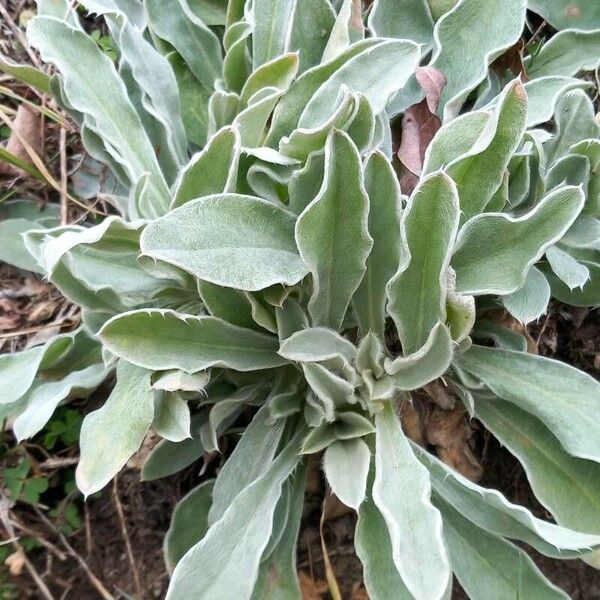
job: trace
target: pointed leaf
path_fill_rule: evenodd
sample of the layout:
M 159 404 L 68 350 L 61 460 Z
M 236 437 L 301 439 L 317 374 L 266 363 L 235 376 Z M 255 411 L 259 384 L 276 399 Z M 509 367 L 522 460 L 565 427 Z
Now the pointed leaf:
M 478 378 L 497 395 L 538 417 L 561 442 L 572 455 L 600 462 L 600 424 L 594 415 L 600 406 L 600 384 L 590 376 L 564 363 L 543 357 L 514 351 L 473 345 L 470 349 L 456 357 L 457 364 Z
M 391 405 L 387 404 L 376 416 L 376 448 L 375 459 L 376 469 L 373 487 L 373 500 L 385 520 L 391 540 L 393 560 L 404 583 L 416 600 L 427 600 L 440 599 L 445 592 L 450 574 L 450 568 L 443 540 L 441 516 L 429 501 L 431 490 L 428 472 L 414 455 Z
M 360 158 L 355 146 L 345 133 L 334 130 L 327 141 L 325 156 L 325 175 L 322 187 L 317 196 L 300 215 L 296 224 L 296 241 L 303 260 L 310 268 L 313 278 L 313 292 L 308 307 L 315 326 L 326 326 L 336 330 L 340 329 L 349 304 L 366 270 L 366 260 L 373 243 L 367 229 L 368 209 L 368 199 L 363 185 Z
M 245 371 L 276 367 L 285 364 L 286 360 L 277 355 L 278 341 L 275 337 L 233 325 L 215 317 L 189 315 L 169 310 L 155 310 L 133 311 L 116 316 L 105 323 L 99 334 L 105 346 L 114 354 L 137 365 L 156 370 L 178 369 L 192 373 L 214 366 L 219 366 Z
M 370 451 L 366 443 L 360 439 L 343 441 L 336 441 L 326 449 L 323 460 L 323 469 L 333 493 L 346 505 L 357 510 L 365 498 L 367 480 L 370 462 Z
M 459 233 L 452 261 L 457 277 L 456 288 L 459 292 L 476 295 L 487 294 L 510 294 L 523 285 L 528 270 L 543 254 L 546 249 L 562 237 L 572 224 L 583 207 L 584 197 L 581 189 L 567 186 L 550 192 L 531 211 L 520 217 L 514 217 L 501 213 L 488 213 L 475 216 L 464 225 Z
M 240 598 L 249 598 L 258 576 L 261 556 L 269 540 L 273 526 L 273 516 L 281 491 L 281 486 L 298 464 L 299 436 L 298 434 L 269 466 L 263 476 L 256 480 L 235 497 L 221 519 L 211 526 L 202 540 L 186 553 L 176 567 L 166 596 L 167 600 L 188 599 L 192 597 L 200 597 L 206 600 L 216 600 L 222 598 L 223 590 L 228 589 L 227 593 Z
M 269 202 L 255 197 L 236 194 L 222 194 L 197 199 L 152 222 L 143 232 L 140 243 L 143 254 L 179 267 L 199 278 L 222 286 L 251 291 L 263 289 L 277 283 L 295 284 L 309 271 L 298 254 L 293 237 L 295 215 Z
M 436 173 L 422 180 L 415 190 L 403 215 L 401 223 L 401 253 L 398 271 L 387 285 L 388 311 L 395 322 L 405 355 L 418 351 L 425 343 L 436 324 L 445 320 L 446 285 L 446 273 L 458 226 L 459 206 L 456 188 L 451 179 L 443 173 Z
M 105 404 L 99 409 L 86 415 L 81 428 L 80 442 L 81 456 L 76 472 L 76 484 L 86 497 L 102 489 L 121 469 L 141 445 L 152 423 L 154 412 L 154 394 L 150 382 L 150 372 L 124 361 L 119 361 L 117 368 L 117 383 Z
M 401 196 L 397 178 L 390 162 L 379 152 L 373 152 L 365 165 L 365 185 L 370 204 L 368 222 L 368 229 L 374 243 L 366 264 L 367 268 L 362 281 L 353 298 L 353 308 L 364 336 L 369 330 L 383 337 L 385 322 L 386 285 L 398 268 L 400 248 L 399 240 L 401 204 Z
M 240 144 L 239 135 L 236 130 L 230 127 L 226 127 L 217 132 L 208 142 L 202 151 L 194 156 L 180 173 L 171 205 L 171 209 L 176 208 L 194 199 L 208 195 L 234 191 L 237 177 L 237 169 L 240 152 Z

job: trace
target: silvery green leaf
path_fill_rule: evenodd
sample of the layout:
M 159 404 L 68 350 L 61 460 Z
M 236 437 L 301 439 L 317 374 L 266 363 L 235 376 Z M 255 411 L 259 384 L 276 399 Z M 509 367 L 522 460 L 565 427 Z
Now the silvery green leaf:
M 171 475 L 178 472 L 187 467 L 197 460 L 204 454 L 205 450 L 200 440 L 200 428 L 207 420 L 207 413 L 201 412 L 191 417 L 191 428 L 192 438 L 179 442 L 174 442 L 163 440 L 153 447 L 145 461 L 141 471 L 141 481 L 150 481 Z
M 600 131 L 600 127 L 595 120 L 595 109 L 592 102 L 584 91 L 579 88 L 565 93 L 557 103 L 554 114 L 555 128 L 555 135 L 543 145 L 550 164 L 565 154 L 572 145 L 589 138 L 598 138 Z
M 334 494 L 346 505 L 357 510 L 365 498 L 367 481 L 371 456 L 369 448 L 362 439 L 352 439 L 354 440 L 337 441 L 326 448 L 323 459 L 323 467 L 327 480 Z
M 201 19 L 190 11 L 184 10 L 185 0 L 146 0 L 145 4 L 150 22 L 151 29 L 161 38 L 169 42 L 183 58 L 197 79 L 207 90 L 212 91 L 221 75 L 222 61 L 220 42 L 217 36 L 203 23 Z
M 302 368 L 305 379 L 317 398 L 322 402 L 325 412 L 325 416 L 328 421 L 333 421 L 335 417 L 335 411 L 336 407 L 342 407 L 349 403 L 353 403 L 354 385 L 318 363 L 303 363 Z
M 343 64 L 336 70 L 317 88 L 303 110 L 298 123 L 300 127 L 316 127 L 328 119 L 334 110 L 337 97 L 341 85 L 345 85 L 353 91 L 364 94 L 373 110 L 374 114 L 381 112 L 392 94 L 402 88 L 417 66 L 420 56 L 419 47 L 414 43 L 404 40 L 382 40 L 367 51 L 361 52 Z M 345 52 L 326 65 L 342 60 L 347 56 Z M 306 78 L 312 71 L 305 73 Z
M 295 170 L 291 177 L 288 185 L 289 201 L 289 208 L 296 214 L 301 214 L 317 195 L 322 186 L 324 175 L 325 163 L 324 152 L 314 152 L 309 155 L 305 165 L 300 169 Z
M 557 76 L 545 76 L 540 78 L 531 80 L 525 84 L 525 90 L 527 94 L 528 102 L 527 129 L 531 128 L 550 120 L 554 112 L 556 104 L 561 97 L 568 91 L 578 89 L 585 89 L 589 87 L 589 82 L 582 80 L 569 77 Z
M 345 52 L 328 63 L 320 64 L 304 72 L 291 86 L 278 105 L 273 115 L 271 127 L 265 143 L 271 147 L 277 147 L 280 139 L 284 136 L 290 134 L 297 126 L 302 113 L 307 104 L 320 87 L 324 85 L 334 73 L 342 69 L 347 70 L 349 62 L 379 44 L 379 40 L 367 39 L 352 45 Z M 336 90 L 336 96 L 342 84 L 347 82 L 343 79 Z M 333 111 L 328 111 L 328 118 Z
M 529 9 L 537 13 L 544 19 L 557 29 L 576 28 L 585 30 L 596 29 L 600 29 L 600 6 L 593 2 L 587 2 L 584 0 L 529 0 L 528 5 Z
M 42 71 L 31 65 L 17 63 L 6 56 L 0 54 L 0 71 L 34 88 L 47 95 L 51 95 L 50 82 L 50 77 Z
M 546 258 L 554 273 L 572 290 L 578 287 L 580 288 L 584 286 L 590 277 L 589 269 L 583 264 L 579 262 L 566 251 L 555 245 L 550 247 L 546 251 Z
M 369 14 L 368 26 L 375 37 L 386 37 L 411 40 L 425 46 L 424 54 L 433 44 L 433 20 L 426 0 L 375 0 Z
M 104 55 L 91 38 L 82 32 L 57 19 L 50 17 L 36 17 L 30 21 L 28 28 L 28 38 L 31 44 L 38 49 L 44 59 L 55 64 L 62 74 L 64 91 L 70 103 L 75 109 L 85 113 L 85 121 L 112 149 L 112 153 L 125 168 L 131 182 L 137 181 L 142 174 L 149 173 L 149 205 L 142 207 L 144 216 L 154 216 L 164 213 L 168 207 L 169 193 L 150 141 L 134 108 L 127 96 L 124 84 L 118 76 L 110 59 Z M 106 90 L 110 90 L 110 103 L 102 100 Z M 95 73 L 93 78 L 88 77 L 88 73 Z
M 473 345 L 469 350 L 455 357 L 456 364 L 482 381 L 493 393 L 538 417 L 560 441 L 568 452 L 574 456 L 600 462 L 600 426 L 594 416 L 600 404 L 600 384 L 591 376 L 564 363 L 543 357 L 514 351 Z
M 390 538 L 385 521 L 369 494 L 359 508 L 354 540 L 357 555 L 362 562 L 364 583 L 371 600 L 387 600 L 394 598 L 401 600 L 413 600 L 413 596 L 407 589 L 395 566 L 392 553 L 393 552 Z
M 181 171 L 175 186 L 171 209 L 176 208 L 196 198 L 219 193 L 235 191 L 235 187 L 239 157 L 241 148 L 239 134 L 235 128 L 225 127 L 216 133 L 207 143 L 203 150 L 192 157 L 189 162 Z
M 300 73 L 316 65 L 320 64 L 325 47 L 335 20 L 335 13 L 329 0 L 303 0 L 299 2 L 296 1 L 289 34 L 288 51 L 299 51 L 299 68 Z
M 266 473 L 273 460 L 281 440 L 285 424 L 284 420 L 270 421 L 268 407 L 263 406 L 256 414 L 245 430 L 231 455 L 225 463 L 218 476 L 213 494 L 213 501 L 208 518 L 208 522 L 211 526 L 222 517 L 234 499 L 246 488 Z
M 181 110 L 181 117 L 186 131 L 186 135 L 189 141 L 200 146 L 206 143 L 209 126 L 209 120 L 208 109 L 210 93 L 195 77 L 181 56 L 173 52 L 167 55 L 177 81 L 179 91 Z M 214 133 L 219 128 L 215 128 Z
M 268 62 L 263 64 L 253 71 L 248 78 L 243 87 L 240 94 L 240 107 L 245 108 L 253 96 L 262 89 L 268 87 L 273 87 L 280 91 L 285 92 L 290 86 L 298 71 L 299 57 L 297 53 L 287 53 L 272 59 Z
M 293 297 L 287 297 L 281 308 L 276 308 L 275 313 L 279 339 L 282 341 L 288 338 L 294 333 L 309 326 L 307 317 L 305 312 L 299 303 Z
M 350 440 L 364 437 L 374 432 L 375 428 L 370 420 L 361 414 L 351 411 L 344 411 L 336 413 L 336 422 L 324 422 L 314 428 L 312 428 L 304 440 L 301 452 L 304 454 L 313 454 L 324 449 L 337 440 Z
M 197 199 L 152 222 L 144 231 L 140 241 L 142 253 L 177 266 L 199 278 L 222 286 L 251 291 L 263 289 L 277 283 L 295 284 L 307 274 L 308 269 L 298 254 L 293 236 L 295 217 L 292 213 L 267 201 L 254 197 L 235 194 L 220 194 Z
M 363 334 L 371 331 L 382 336 L 385 328 L 386 284 L 397 270 L 399 259 L 399 241 L 398 234 L 400 230 L 401 195 L 397 179 L 390 162 L 379 152 L 373 152 L 367 161 L 364 174 L 365 186 L 369 199 L 368 231 L 373 240 L 373 247 L 367 259 L 366 270 L 360 285 L 353 296 L 352 304 Z
M 456 290 L 466 294 L 510 294 L 523 285 L 528 270 L 543 254 L 546 249 L 560 239 L 573 223 L 583 207 L 584 197 L 582 189 L 574 187 L 563 187 L 549 193 L 529 212 L 517 218 L 503 213 L 485 213 L 473 217 L 460 229 L 451 262 L 457 276 Z
M 427 151 L 423 173 L 428 173 L 435 169 L 443 168 L 455 182 L 458 190 L 462 215 L 461 222 L 483 211 L 495 193 L 501 185 L 511 157 L 520 143 L 524 132 L 527 112 L 527 100 L 523 86 L 517 79 L 505 87 L 493 112 L 469 113 L 439 130 Z M 478 172 L 477 178 L 472 176 L 472 172 Z
M 283 137 L 279 143 L 279 150 L 284 154 L 299 160 L 305 161 L 311 153 L 321 151 L 325 145 L 328 134 L 333 128 L 342 129 L 346 129 L 348 125 L 352 120 L 355 115 L 357 107 L 357 100 L 347 88 L 343 87 L 340 91 L 338 105 L 328 120 L 315 128 L 299 128 L 294 130 L 290 136 Z
M 364 26 L 362 20 L 362 8 L 360 0 L 344 0 L 339 10 L 334 24 L 331 30 L 330 35 L 322 55 L 321 62 L 328 62 L 346 50 L 351 44 L 364 38 Z
M 366 261 L 373 243 L 368 231 L 367 223 L 369 207 L 368 198 L 364 189 L 361 163 L 357 149 L 346 134 L 334 129 L 327 140 L 325 155 L 325 172 L 323 184 L 318 194 L 298 218 L 296 225 L 296 241 L 303 260 L 309 267 L 313 277 L 313 291 L 308 307 L 314 325 L 330 327 L 339 331 L 353 294 L 358 287 L 366 269 Z
M 401 222 L 401 237 L 400 264 L 397 272 L 387 285 L 388 311 L 396 325 L 404 354 L 411 354 L 419 350 L 425 343 L 436 324 L 445 320 L 446 289 L 447 285 L 446 274 L 458 226 L 459 212 L 459 200 L 454 182 L 445 174 L 438 172 L 423 179 L 414 191 L 403 214 Z
M 154 48 L 144 37 L 140 30 L 125 21 L 119 32 L 119 44 L 122 68 L 126 66 L 136 84 L 136 89 L 141 95 L 141 105 L 157 122 L 160 129 L 159 143 L 163 146 L 159 158 L 168 153 L 173 163 L 174 172 L 187 160 L 187 141 L 183 122 L 181 118 L 180 102 L 176 79 L 169 61 Z
M 274 108 L 284 92 L 281 91 L 274 87 L 266 87 L 258 91 L 252 98 L 248 107 L 241 111 L 234 119 L 233 125 L 238 128 L 240 134 L 241 142 L 244 147 L 253 148 L 263 145 L 264 140 L 266 133 L 266 128 Z
M 535 267 L 531 267 L 526 276 L 524 284 L 516 291 L 502 298 L 502 302 L 504 306 L 509 312 L 513 316 L 519 321 L 525 324 L 535 321 L 542 315 L 546 313 L 551 297 L 551 291 L 547 280 L 543 273 Z
M 505 349 L 526 352 L 528 346 L 526 337 L 518 332 L 503 326 L 497 322 L 484 319 L 479 319 L 473 333 L 474 339 L 482 339 L 491 340 L 495 346 Z
M 2 240 L 2 246 L 0 249 L 0 260 L 3 262 L 24 270 L 38 272 L 42 269 L 27 250 L 22 239 L 22 234 L 33 229 L 40 229 L 46 225 L 53 226 L 58 224 L 58 220 L 46 221 L 44 224 L 23 218 L 8 218 L 0 221 L 0 237 Z
M 475 398 L 476 415 L 494 435 L 523 465 L 534 494 L 543 506 L 547 508 L 559 525 L 579 531 L 600 534 L 600 505 L 597 494 L 597 482 L 600 475 L 600 467 L 597 463 L 570 456 L 543 423 L 532 415 L 509 403 L 495 398 L 485 398 L 479 393 Z
M 539 600 L 568 600 L 569 596 L 549 582 L 526 553 L 516 546 L 475 526 L 440 497 L 436 496 L 435 502 L 441 509 L 444 522 L 444 531 L 453 562 L 453 569 L 460 584 L 472 600 L 484 600 L 490 598 L 528 598 Z
M 190 2 L 189 0 L 185 0 L 184 4 L 186 12 L 191 12 L 195 14 L 208 26 L 222 26 L 226 24 L 227 1 L 221 0 L 205 0 L 201 3 Z
M 204 305 L 211 315 L 222 319 L 234 325 L 246 328 L 257 329 L 257 326 L 252 316 L 252 308 L 248 299 L 243 292 L 230 288 L 223 287 L 204 281 L 198 281 L 198 291 Z
M 33 232 L 31 235 L 42 240 L 39 262 L 48 276 L 51 276 L 56 266 L 61 260 L 63 256 L 78 245 L 92 245 L 103 240 L 107 242 L 109 246 L 118 242 L 128 245 L 135 245 L 140 235 L 139 230 L 145 225 L 145 221 L 127 221 L 115 216 L 109 216 L 98 225 L 89 228 L 69 226 L 52 228 L 46 235 L 42 232 Z
M 204 370 L 212 366 L 219 366 L 245 371 L 276 367 L 285 364 L 286 360 L 277 355 L 278 342 L 276 337 L 232 325 L 216 317 L 190 315 L 169 310 L 148 309 L 128 312 L 114 317 L 105 323 L 99 333 L 102 342 L 114 354 L 128 361 L 153 370 L 177 369 L 192 373 Z
M 99 15 L 105 15 L 110 16 L 115 15 L 119 17 L 125 17 L 133 23 L 137 27 L 141 29 L 145 28 L 147 24 L 147 20 L 142 3 L 137 0 L 83 0 L 80 4 L 86 8 L 90 12 Z
M 24 351 L 0 355 L 0 387 L 3 391 L 0 404 L 10 404 L 20 399 L 31 387 L 35 379 L 38 370 L 51 367 L 55 362 L 66 355 L 73 345 L 73 334 L 67 334 L 54 337 L 42 346 L 37 346 Z
M 221 518 L 212 525 L 200 542 L 191 548 L 176 566 L 166 597 L 170 600 L 187 599 L 191 597 L 201 597 L 206 600 L 221 599 L 223 590 L 228 589 L 227 593 L 239 598 L 250 598 L 259 573 L 260 559 L 270 537 L 273 526 L 273 516 L 281 491 L 281 486 L 298 464 L 298 456 L 300 431 L 283 449 L 261 477 L 245 488 L 235 497 Z
M 289 499 L 285 525 L 281 536 L 268 557 L 262 561 L 257 581 L 253 591 L 252 600 L 296 600 L 301 597 L 296 565 L 297 543 L 304 502 L 304 494 L 306 478 L 306 461 L 302 461 L 287 483 Z
M 170 574 L 184 554 L 204 537 L 208 529 L 208 512 L 211 505 L 214 480 L 210 480 L 202 483 L 191 490 L 177 503 L 172 513 L 169 528 L 164 537 L 163 548 L 165 563 Z
M 341 363 L 352 364 L 356 357 L 356 346 L 333 330 L 322 327 L 314 327 L 300 330 L 283 340 L 278 353 L 289 361 L 304 362 L 324 362 L 337 360 Z
M 525 62 L 526 72 L 531 79 L 546 76 L 573 76 L 582 71 L 594 70 L 599 63 L 600 49 L 600 30 L 590 31 L 583 31 L 575 29 L 569 29 L 559 32 L 553 36 L 543 45 L 538 53 Z
M 223 78 L 226 89 L 236 93 L 240 93 L 251 72 L 252 66 L 252 62 L 249 49 L 249 40 L 252 33 L 252 29 L 251 25 L 241 20 L 228 29 L 224 36 L 223 41 L 226 52 L 223 62 Z
M 466 339 L 470 333 L 476 321 L 476 309 L 475 300 L 473 296 L 461 294 L 455 292 L 456 280 L 456 275 L 451 266 L 447 271 L 446 323 L 450 331 L 453 340 L 457 343 L 459 343 Z
M 450 10 L 457 4 L 458 0 L 427 0 L 431 13 L 433 20 L 436 21 L 440 19 L 444 14 Z
M 570 155 L 570 154 L 558 159 L 546 173 L 545 183 L 547 191 L 566 185 L 581 186 L 587 197 L 588 183 L 590 179 L 590 162 L 587 157 L 580 155 Z
M 108 372 L 102 363 L 97 363 L 86 367 L 80 370 L 75 370 L 62 379 L 55 381 L 47 381 L 41 380 L 33 384 L 22 399 L 26 403 L 24 411 L 20 413 L 13 423 L 13 431 L 18 441 L 33 437 L 43 429 L 51 418 L 58 405 L 66 399 L 86 397 L 99 386 L 106 377 Z
M 207 422 L 202 425 L 200 431 L 200 438 L 202 445 L 207 452 L 214 453 L 219 452 L 219 439 L 231 424 L 233 424 L 245 408 L 250 404 L 256 404 L 264 400 L 265 391 L 262 385 L 260 383 L 247 385 L 236 390 L 219 396 L 209 395 L 208 401 L 214 403 L 210 410 Z
M 182 391 L 185 392 L 198 392 L 204 390 L 210 379 L 210 372 L 207 371 L 191 374 L 178 370 L 172 370 L 159 373 L 157 378 L 153 382 L 152 387 L 157 390 L 168 392 Z
M 285 52 L 293 15 L 295 2 L 287 0 L 254 0 L 252 7 L 253 25 L 252 45 L 253 65 L 255 70 L 265 63 L 281 55 Z
M 431 65 L 441 71 L 448 81 L 442 93 L 439 112 L 448 120 L 455 116 L 471 91 L 485 79 L 489 65 L 506 50 L 516 43 L 522 34 L 527 0 L 508 0 L 500 4 L 496 3 L 492 5 L 486 0 L 463 0 L 440 18 L 435 25 L 434 34 L 436 46 Z
M 570 248 L 600 248 L 600 219 L 585 215 L 580 215 L 561 239 L 561 243 Z
M 376 416 L 375 476 L 372 494 L 373 500 L 385 520 L 391 541 L 393 561 L 405 585 L 416 600 L 431 600 L 443 598 L 450 575 L 450 567 L 443 539 L 441 517 L 437 509 L 430 502 L 431 489 L 428 472 L 415 456 L 395 414 L 392 405 L 388 403 Z
M 447 371 L 453 356 L 453 342 L 448 328 L 443 323 L 438 323 L 432 329 L 424 345 L 414 353 L 398 357 L 393 360 L 385 358 L 385 371 L 393 376 L 394 385 L 400 390 L 411 390 L 416 389 L 440 377 Z
M 191 437 L 190 428 L 190 411 L 187 403 L 180 393 L 159 391 L 155 395 L 154 399 L 155 405 L 152 426 L 153 430 L 162 438 L 174 442 L 179 442 Z
M 117 367 L 117 383 L 104 405 L 99 409 L 88 414 L 82 423 L 80 439 L 80 459 L 76 472 L 76 481 L 78 487 L 86 497 L 102 489 L 121 469 L 141 445 L 152 423 L 154 411 L 154 394 L 150 381 L 151 372 L 121 360 Z
M 600 545 L 600 536 L 575 531 L 535 517 L 527 508 L 513 503 L 498 491 L 480 486 L 465 477 L 417 445 L 412 444 L 415 454 L 429 470 L 433 489 L 448 504 L 478 527 L 492 534 L 525 542 L 544 555 L 557 558 L 579 557 Z
M 600 305 L 600 263 L 596 261 L 581 261 L 581 265 L 585 266 L 588 270 L 589 274 L 589 281 L 581 288 L 576 288 L 571 290 L 549 269 L 544 269 L 544 272 L 550 283 L 553 297 L 569 305 L 587 307 Z

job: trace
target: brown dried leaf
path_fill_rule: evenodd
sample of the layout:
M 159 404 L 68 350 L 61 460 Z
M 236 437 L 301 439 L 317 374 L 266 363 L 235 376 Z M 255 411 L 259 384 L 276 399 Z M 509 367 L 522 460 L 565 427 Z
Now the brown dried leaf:
M 9 568 L 9 573 L 13 576 L 19 576 L 22 572 L 25 565 L 25 555 L 21 550 L 18 550 L 6 557 L 5 564 Z
M 408 108 L 405 113 L 402 122 L 402 132 L 400 146 L 398 150 L 398 157 L 402 165 L 401 186 L 403 193 L 411 194 L 418 182 L 418 177 L 421 173 L 426 150 L 434 136 L 441 126 L 441 122 L 436 113 L 439 107 L 440 97 L 446 82 L 444 75 L 433 67 L 427 66 L 417 68 L 415 75 L 419 84 L 425 93 L 425 98 L 420 102 Z
M 22 137 L 33 149 L 37 154 L 41 154 L 42 143 L 41 136 L 41 123 L 39 113 L 34 110 L 26 104 L 21 104 L 18 109 L 14 122 L 14 126 L 19 135 L 14 132 L 11 134 L 6 144 L 6 150 L 29 164 L 33 164 L 18 136 Z M 26 175 L 23 171 L 14 166 L 4 162 L 0 162 L 0 174 L 19 176 Z
M 491 69 L 500 76 L 503 77 L 508 73 L 513 77 L 520 76 L 523 82 L 527 82 L 529 79 L 524 66 L 522 53 L 525 45 L 522 38 L 518 42 L 508 49 L 491 64 Z
M 478 481 L 482 474 L 482 468 L 472 451 L 469 444 L 469 440 L 472 434 L 472 430 L 466 410 L 457 403 L 454 408 L 445 411 L 436 405 L 428 414 L 426 425 L 427 440 L 431 444 L 436 446 L 438 456 L 441 460 L 472 481 Z
M 322 600 L 323 594 L 327 592 L 328 586 L 325 581 L 314 581 L 306 571 L 299 571 L 299 581 L 302 598 L 304 600 Z

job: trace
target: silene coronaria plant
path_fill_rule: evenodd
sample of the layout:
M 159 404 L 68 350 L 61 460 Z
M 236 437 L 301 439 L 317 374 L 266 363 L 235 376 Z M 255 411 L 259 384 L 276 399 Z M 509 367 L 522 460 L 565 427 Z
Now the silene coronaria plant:
M 206 453 L 218 452 L 222 436 L 240 439 L 215 480 L 205 481 L 180 500 L 164 543 L 171 579 L 167 599 L 299 599 L 295 557 L 309 456 L 316 454 L 332 493 L 358 513 L 354 542 L 372 600 L 450 598 L 453 574 L 471 599 L 562 599 L 568 596 L 548 581 L 516 541 L 553 558 L 580 559 L 600 568 L 600 384 L 572 366 L 533 354 L 518 326 L 543 316 L 552 297 L 574 306 L 600 305 L 600 135 L 592 98 L 600 52 L 600 4 L 584 0 L 376 0 L 363 6 L 354 0 L 90 0 L 78 3 L 106 22 L 118 57 L 113 61 L 86 32 L 68 0 L 41 0 L 26 33 L 30 44 L 54 70 L 52 76 L 2 58 L 1 69 L 51 95 L 79 127 L 89 162 L 102 175 L 88 181 L 88 197 L 100 197 L 113 208 L 111 217 L 61 227 L 51 207 L 40 213 L 24 200 L 2 204 L 2 259 L 45 277 L 82 311 L 82 327 L 19 353 L 0 356 L 1 417 L 9 417 L 19 441 L 39 433 L 60 403 L 89 394 L 107 379 L 116 383 L 104 405 L 84 417 L 76 484 L 86 497 L 104 487 L 137 451 L 150 430 L 162 438 L 147 457 L 141 475 L 148 481 L 180 471 Z M 535 495 L 555 522 L 541 520 L 497 491 L 476 484 L 481 469 L 463 439 L 473 417 L 521 461 Z M 536 13 L 558 32 L 545 42 L 519 44 Z M 424 428 L 432 418 L 460 423 L 444 441 Z

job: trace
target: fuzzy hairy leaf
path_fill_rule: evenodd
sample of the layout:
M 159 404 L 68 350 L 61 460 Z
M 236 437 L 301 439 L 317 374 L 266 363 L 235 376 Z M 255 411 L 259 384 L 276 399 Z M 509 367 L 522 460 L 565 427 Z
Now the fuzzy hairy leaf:
M 477 527 L 437 496 L 436 503 L 441 509 L 444 521 L 444 529 L 449 549 L 453 558 L 453 568 L 459 582 L 473 600 L 482 600 L 490 598 L 528 598 L 540 600 L 568 600 L 568 595 L 548 581 L 525 552 L 512 544 Z
M 226 127 L 215 134 L 207 143 L 202 152 L 194 155 L 184 169 L 180 172 L 171 205 L 172 210 L 196 198 L 235 190 L 240 149 L 239 135 L 234 128 Z
M 449 265 L 451 252 L 458 227 L 459 205 L 456 187 L 451 179 L 443 173 L 436 173 L 422 180 L 414 192 L 403 214 L 401 224 L 401 239 L 400 264 L 397 272 L 387 285 L 388 311 L 396 325 L 404 354 L 411 354 L 419 350 L 425 343 L 436 324 L 445 320 L 446 285 L 446 271 Z
M 367 223 L 369 207 L 368 197 L 364 189 L 360 158 L 355 146 L 345 133 L 335 130 L 328 137 L 325 153 L 325 173 L 322 187 L 316 197 L 299 216 L 296 225 L 296 242 L 302 258 L 309 267 L 313 277 L 313 292 L 308 307 L 314 326 L 325 326 L 339 331 L 353 295 L 361 281 L 366 269 L 366 261 L 373 243 L 368 231 Z
M 476 295 L 487 294 L 508 294 L 517 290 L 524 282 L 528 270 L 543 254 L 546 249 L 561 238 L 575 220 L 583 207 L 584 195 L 580 188 L 566 186 L 548 193 L 539 204 L 523 216 L 515 217 L 501 213 L 482 213 L 467 221 L 459 233 L 451 263 L 457 275 L 456 288 L 459 292 Z
M 299 435 L 296 435 L 285 447 L 262 475 L 235 497 L 221 518 L 210 527 L 202 540 L 187 552 L 176 567 L 166 596 L 168 600 L 187 599 L 191 597 L 201 597 L 206 600 L 221 599 L 224 588 L 237 597 L 249 599 L 258 576 L 261 556 L 269 540 L 273 525 L 273 516 L 281 491 L 281 486 L 298 464 Z
M 141 249 L 143 254 L 176 266 L 203 280 L 222 286 L 251 291 L 263 289 L 277 283 L 296 284 L 308 271 L 296 248 L 293 235 L 296 217 L 283 208 L 259 198 L 237 194 L 220 194 L 197 199 L 152 222 L 144 231 L 140 240 Z
M 171 310 L 148 310 L 133 311 L 116 316 L 105 323 L 99 333 L 102 342 L 112 353 L 134 364 L 153 370 L 179 369 L 191 373 L 198 372 L 213 366 L 219 366 L 245 371 L 276 367 L 286 363 L 277 353 L 279 343 L 275 337 L 233 325 L 215 317 L 189 315 Z
M 105 404 L 99 409 L 86 416 L 81 427 L 80 446 L 80 460 L 76 470 L 76 481 L 78 487 L 86 497 L 102 489 L 121 469 L 141 445 L 152 423 L 154 412 L 154 392 L 151 387 L 150 380 L 151 372 L 121 360 L 117 367 L 117 382 Z
M 360 325 L 361 332 L 365 335 L 370 331 L 382 336 L 385 328 L 386 285 L 398 268 L 400 249 L 399 237 L 400 227 L 401 199 L 400 187 L 390 162 L 379 152 L 374 152 L 369 157 L 365 166 L 365 187 L 369 200 L 368 231 L 373 240 L 373 247 L 367 259 L 366 271 L 359 287 L 354 294 L 352 305 Z
M 28 25 L 28 38 L 32 45 L 38 49 L 44 59 L 55 64 L 62 74 L 64 91 L 71 105 L 86 115 L 86 125 L 100 136 L 114 158 L 121 163 L 133 184 L 143 175 L 149 173 L 147 203 L 140 207 L 141 216 L 152 217 L 163 213 L 168 209 L 169 195 L 164 178 L 161 172 L 151 143 L 133 106 L 129 100 L 123 83 L 109 58 L 103 54 L 92 39 L 81 31 L 70 26 L 66 23 L 50 17 L 36 17 Z M 102 101 L 106 90 L 110 90 L 110 102 Z
M 475 525 L 483 530 L 501 537 L 514 539 L 526 542 L 544 555 L 558 558 L 579 557 L 593 548 L 597 548 L 600 543 L 600 536 L 582 533 L 537 518 L 525 507 L 512 503 L 498 491 L 480 486 L 458 473 L 438 459 L 413 443 L 413 451 L 430 472 L 432 486 L 437 495 Z
M 579 531 L 600 534 L 600 503 L 597 493 L 597 482 L 600 475 L 600 468 L 598 463 L 570 456 L 558 441 L 541 421 L 516 406 L 496 398 L 485 398 L 478 394 L 475 403 L 476 415 L 502 444 L 520 461 L 524 468 L 533 491 L 541 504 L 547 508 L 559 525 Z
M 456 357 L 457 364 L 478 378 L 498 396 L 537 416 L 563 444 L 566 450 L 575 456 L 600 462 L 600 426 L 594 416 L 600 405 L 600 384 L 590 376 L 564 363 L 543 357 L 506 350 L 473 345 L 470 349 Z
M 357 510 L 365 498 L 367 481 L 371 456 L 370 451 L 366 443 L 360 439 L 336 441 L 325 450 L 323 461 L 323 468 L 328 482 L 334 494 L 345 504 Z
M 170 574 L 187 551 L 202 539 L 208 529 L 208 512 L 211 505 L 214 480 L 210 480 L 200 484 L 185 495 L 176 505 L 171 516 L 170 524 L 164 538 L 163 547 L 164 557 L 167 568 Z
M 485 79 L 488 67 L 492 61 L 517 42 L 522 32 L 527 0 L 508 0 L 504 2 L 491 4 L 486 0 L 461 0 L 454 8 L 442 16 L 435 26 L 434 34 L 436 42 L 436 48 L 431 64 L 443 73 L 447 81 L 441 97 L 440 110 L 445 120 L 455 116 L 470 91 Z
M 375 476 L 372 495 L 375 504 L 383 516 L 390 536 L 394 563 L 405 585 L 416 600 L 428 600 L 439 599 L 444 595 L 450 575 L 450 568 L 442 534 L 442 520 L 438 511 L 430 502 L 429 498 L 431 490 L 428 472 L 414 455 L 391 405 L 387 404 L 376 416 L 376 429 Z

